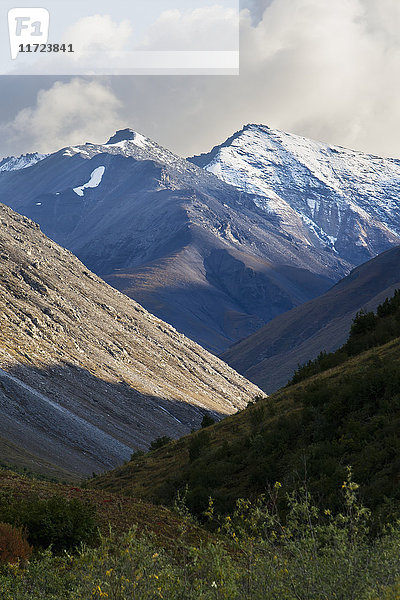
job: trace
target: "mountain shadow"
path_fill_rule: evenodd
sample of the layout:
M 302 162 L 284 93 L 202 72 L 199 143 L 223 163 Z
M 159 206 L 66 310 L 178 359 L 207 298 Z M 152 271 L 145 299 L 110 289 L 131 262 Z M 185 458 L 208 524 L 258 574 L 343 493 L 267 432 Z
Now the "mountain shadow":
M 128 460 L 134 451 L 147 448 L 155 438 L 163 436 L 178 438 L 199 427 L 205 414 L 209 414 L 217 421 L 224 415 L 215 411 L 208 411 L 199 406 L 140 393 L 125 382 L 114 383 L 95 376 L 88 371 L 73 364 L 51 365 L 42 369 L 16 365 L 7 371 L 0 370 L 0 448 L 8 448 L 6 455 L 2 455 L 2 462 L 13 463 L 50 474 L 57 472 L 62 478 L 66 473 L 78 476 L 84 476 L 109 470 Z M 20 453 L 26 456 L 27 464 L 23 464 Z

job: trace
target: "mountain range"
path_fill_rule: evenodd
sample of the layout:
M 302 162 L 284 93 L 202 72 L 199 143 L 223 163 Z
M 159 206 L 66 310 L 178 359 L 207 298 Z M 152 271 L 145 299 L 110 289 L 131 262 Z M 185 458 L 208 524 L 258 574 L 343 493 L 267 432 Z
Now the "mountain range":
M 396 260 L 384 267 L 387 257 L 352 272 L 353 268 L 400 243 L 400 162 L 320 143 L 260 125 L 248 125 L 208 153 L 185 160 L 131 129 L 120 130 L 105 143 L 67 147 L 51 155 L 28 155 L 4 160 L 0 169 L 0 200 L 38 223 L 47 235 L 73 252 L 99 276 L 192 339 L 217 354 L 268 392 L 284 384 L 299 362 L 313 358 L 321 349 L 332 350 L 342 343 L 351 319 L 361 306 L 373 307 L 398 284 Z
M 123 130 L 114 135 L 105 145 L 89 144 L 65 148 L 26 168 L 0 173 L 0 200 L 39 224 L 46 235 L 73 252 L 94 272 L 189 337 L 215 353 L 225 350 L 233 343 L 254 332 L 274 317 L 319 295 L 351 270 L 354 264 L 339 256 L 332 248 L 312 245 L 307 228 L 297 216 L 292 231 L 285 231 L 278 216 L 262 209 L 262 196 L 247 193 L 222 181 L 213 174 L 172 153 L 145 137 L 130 130 Z M 370 251 L 372 255 L 399 241 L 397 237 L 378 228 Z
M 77 258 L 44 235 L 35 223 L 0 204 L 0 449 L 3 463 L 22 464 L 34 471 L 84 476 L 121 464 L 134 450 L 147 448 L 151 441 L 160 436 L 179 437 L 199 427 L 204 415 L 210 413 L 216 420 L 246 406 L 260 391 L 221 361 L 94 275 Z
M 0 173 L 2 172 L 20 170 L 32 166 L 38 162 L 44 159 L 47 155 L 36 153 L 29 154 L 23 155 L 19 157 L 6 157 L 0 161 Z

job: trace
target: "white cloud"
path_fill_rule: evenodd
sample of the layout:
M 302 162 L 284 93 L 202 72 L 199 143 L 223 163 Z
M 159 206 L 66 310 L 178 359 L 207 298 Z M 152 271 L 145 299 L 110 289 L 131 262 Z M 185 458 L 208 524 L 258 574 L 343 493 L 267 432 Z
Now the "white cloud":
M 138 49 L 143 50 L 187 51 L 208 50 L 230 51 L 238 49 L 239 43 L 239 15 L 237 9 L 214 5 L 181 12 L 179 9 L 167 10 L 160 15 L 156 22 L 152 24 L 146 33 L 144 38 L 138 45 Z
M 19 150 L 45 150 L 68 143 L 105 138 L 113 132 L 120 116 L 126 126 L 131 126 L 183 155 L 205 151 L 249 122 L 262 123 L 313 138 L 378 154 L 400 157 L 399 133 L 400 129 L 400 1 L 393 0 L 245 0 L 254 10 L 243 9 L 241 19 L 241 77 L 122 77 L 109 80 L 113 91 L 99 83 L 100 90 L 87 101 L 88 83 L 47 91 L 34 108 L 23 112 L 15 120 L 12 129 L 20 134 Z M 170 27 L 167 40 L 179 35 L 186 39 L 187 13 L 181 13 L 172 21 L 181 23 L 178 29 Z M 76 126 L 67 97 L 70 88 L 75 107 L 72 112 L 77 114 L 81 126 Z M 47 114 L 58 113 L 50 122 L 58 123 L 46 131 Z M 84 109 L 80 105 L 79 97 L 84 90 L 83 101 Z M 61 103 L 57 109 L 51 97 Z M 7 139 L 3 134 L 3 145 L 7 146 Z M 26 139 L 25 126 L 30 136 Z
M 126 20 L 117 23 L 112 20 L 111 16 L 98 14 L 82 18 L 66 31 L 63 38 L 74 45 L 75 58 L 80 58 L 89 52 L 119 51 L 124 49 L 133 31 L 130 22 Z
M 301 0 L 271 0 L 263 4 L 265 9 L 261 20 L 255 21 L 248 10 L 243 10 L 241 17 L 241 77 L 158 78 L 130 82 L 129 93 L 135 98 L 135 104 L 125 108 L 127 119 L 140 124 L 141 130 L 184 155 L 207 150 L 215 143 L 220 142 L 247 122 L 263 123 L 317 139 L 374 153 L 400 157 L 400 145 L 398 134 L 400 127 L 400 2 L 395 0 Z M 121 96 L 125 97 L 126 85 L 115 81 L 116 89 L 120 86 Z
M 66 145 L 82 143 L 89 141 L 99 141 L 104 142 L 121 124 L 118 114 L 121 104 L 110 89 L 105 85 L 99 82 L 75 79 L 66 83 L 57 82 L 49 90 L 42 90 L 38 93 L 35 107 L 22 109 L 11 123 L 0 127 L 0 133 L 3 139 L 7 140 L 8 152 L 20 153 L 35 149 L 44 152 L 55 151 Z
M 282 128 L 297 131 L 311 137 L 384 154 L 400 154 L 400 149 L 396 133 L 400 125 L 399 97 L 400 45 L 398 34 L 400 27 L 400 9 L 397 0 L 336 0 L 274 0 L 265 11 L 262 20 L 256 27 L 252 27 L 248 19 L 243 23 L 245 72 L 251 89 L 257 77 L 259 95 L 263 102 L 263 107 L 253 103 L 254 113 Z

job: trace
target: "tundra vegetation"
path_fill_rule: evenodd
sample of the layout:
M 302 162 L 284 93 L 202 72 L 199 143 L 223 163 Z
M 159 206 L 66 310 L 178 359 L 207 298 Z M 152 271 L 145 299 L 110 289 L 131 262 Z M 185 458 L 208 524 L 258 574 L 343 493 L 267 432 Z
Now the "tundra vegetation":
M 349 468 L 339 494 L 341 510 L 337 512 L 316 507 L 306 487 L 290 494 L 284 494 L 280 483 L 276 482 L 269 494 L 254 501 L 239 499 L 230 515 L 217 515 L 211 499 L 203 517 L 214 533 L 193 543 L 187 533 L 194 524 L 181 498 L 175 505 L 180 523 L 173 543 L 169 546 L 161 545 L 155 534 L 133 527 L 121 536 L 112 531 L 92 541 L 92 545 L 77 544 L 74 550 L 56 552 L 52 547 L 35 548 L 32 557 L 20 529 L 10 528 L 19 544 L 13 556 L 1 554 L 0 585 L 2 600 L 74 600 L 107 598 L 113 600 L 149 599 L 186 600 L 238 599 L 269 600 L 318 600 L 322 599 L 361 600 L 396 599 L 400 590 L 400 525 L 394 522 L 371 534 L 371 512 L 360 504 L 357 486 Z M 281 515 L 281 506 L 285 507 L 285 516 Z

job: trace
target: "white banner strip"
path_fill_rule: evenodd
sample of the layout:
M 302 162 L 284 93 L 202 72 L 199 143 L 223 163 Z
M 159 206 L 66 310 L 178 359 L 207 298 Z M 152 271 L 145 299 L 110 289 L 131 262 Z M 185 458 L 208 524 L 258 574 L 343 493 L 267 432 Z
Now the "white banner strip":
M 238 51 L 140 51 L 128 53 L 126 64 L 128 68 L 135 69 L 189 69 L 193 70 L 202 69 L 215 69 L 238 70 L 240 63 Z

